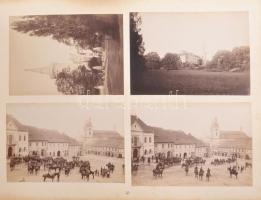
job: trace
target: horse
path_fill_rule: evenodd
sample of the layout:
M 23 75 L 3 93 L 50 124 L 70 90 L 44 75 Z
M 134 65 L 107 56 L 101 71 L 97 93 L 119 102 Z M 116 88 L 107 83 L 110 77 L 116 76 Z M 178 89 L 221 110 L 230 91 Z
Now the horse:
M 237 180 L 238 176 L 238 173 L 236 169 L 234 168 L 229 167 L 228 170 L 230 174 L 230 178 L 232 178 L 232 175 L 235 175 Z
M 87 180 L 88 182 L 89 180 L 89 176 L 92 175 L 94 180 L 94 171 L 92 171 L 89 169 L 84 169 L 80 170 L 80 172 L 83 180 L 85 176 Z
M 46 179 L 51 179 L 53 183 L 54 178 L 57 176 L 57 180 L 59 183 L 60 173 L 58 172 L 56 172 L 52 174 L 46 173 L 48 174 L 43 174 L 43 179 L 44 177 L 43 181 L 45 182 Z
M 113 173 L 115 166 L 111 163 L 110 162 L 107 164 L 106 165 L 111 173 Z
M 110 176 L 110 170 L 105 168 L 101 168 L 101 176 L 104 178 L 105 177 L 109 178 Z
M 157 168 L 153 169 L 153 175 L 155 178 L 158 177 L 162 177 L 163 173 L 163 168 Z

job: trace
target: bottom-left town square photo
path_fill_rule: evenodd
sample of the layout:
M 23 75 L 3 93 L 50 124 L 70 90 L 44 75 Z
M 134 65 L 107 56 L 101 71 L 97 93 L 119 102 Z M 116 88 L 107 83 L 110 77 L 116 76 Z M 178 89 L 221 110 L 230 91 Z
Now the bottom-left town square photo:
M 62 104 L 46 104 L 40 103 L 36 104 L 22 103 L 17 104 L 14 103 L 6 105 L 6 152 L 7 182 L 85 182 L 108 183 L 123 183 L 125 175 L 124 152 L 124 125 L 123 108 L 121 104 L 112 104 L 108 105 L 98 104 L 91 104 L 87 105 L 66 103 Z

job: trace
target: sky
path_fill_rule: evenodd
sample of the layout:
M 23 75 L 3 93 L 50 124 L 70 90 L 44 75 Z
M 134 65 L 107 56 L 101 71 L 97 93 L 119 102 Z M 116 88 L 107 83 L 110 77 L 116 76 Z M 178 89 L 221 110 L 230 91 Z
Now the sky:
M 249 45 L 249 20 L 247 12 L 201 12 L 197 13 L 139 13 L 142 19 L 141 30 L 145 44 L 145 54 L 152 51 L 157 52 L 162 58 L 167 52 L 178 53 L 185 50 L 194 53 L 202 57 L 204 56 L 208 59 L 211 59 L 214 54 L 219 50 L 231 50 L 235 47 Z
M 34 126 L 40 128 L 44 128 L 48 129 L 57 130 L 66 134 L 76 139 L 81 139 L 84 133 L 83 128 L 86 122 L 91 118 L 94 130 L 117 130 L 123 137 L 124 135 L 123 108 L 119 104 L 115 105 L 105 105 L 99 104 L 86 106 L 86 105 L 81 106 L 81 104 L 69 104 L 62 103 L 58 104 L 7 104 L 7 114 L 10 114 L 23 124 L 28 125 Z
M 55 80 L 49 78 L 49 76 L 36 73 L 32 72 L 25 71 L 25 69 L 31 68 L 35 68 L 48 66 L 53 63 L 67 63 L 71 62 L 70 52 L 72 52 L 72 47 L 58 42 L 50 37 L 42 37 L 30 36 L 26 34 L 18 32 L 10 28 L 10 39 L 9 37 L 10 45 L 10 95 L 59 95 L 55 84 Z M 11 24 L 16 18 L 10 16 L 10 22 Z
M 251 114 L 250 105 L 246 103 L 235 103 L 231 104 L 217 103 L 212 104 L 187 104 L 185 108 L 181 105 L 166 106 L 151 104 L 152 105 L 137 104 L 132 107 L 132 114 L 137 116 L 147 124 L 152 126 L 161 127 L 166 129 L 177 130 L 181 130 L 186 133 L 190 133 L 195 136 L 201 139 L 209 139 L 210 135 L 210 128 L 213 121 L 217 118 L 221 130 L 235 130 L 235 131 L 242 129 L 247 135 L 251 136 Z

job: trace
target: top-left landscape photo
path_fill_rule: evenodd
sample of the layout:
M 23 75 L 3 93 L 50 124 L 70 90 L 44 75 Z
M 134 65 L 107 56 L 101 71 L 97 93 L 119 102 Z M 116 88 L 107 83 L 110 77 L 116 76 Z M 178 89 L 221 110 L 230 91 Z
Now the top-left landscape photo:
M 12 95 L 124 95 L 123 64 L 123 19 L 122 15 L 114 14 L 78 14 L 76 15 L 39 15 L 11 16 L 9 19 L 9 67 L 9 94 Z

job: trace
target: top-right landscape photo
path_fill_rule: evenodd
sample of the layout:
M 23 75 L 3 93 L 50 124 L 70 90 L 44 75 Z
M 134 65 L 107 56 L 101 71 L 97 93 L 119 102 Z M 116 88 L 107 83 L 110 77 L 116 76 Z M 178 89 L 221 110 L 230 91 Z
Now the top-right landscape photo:
M 166 13 L 139 13 L 130 13 L 130 50 L 131 94 L 134 95 L 250 95 L 250 56 L 249 33 L 249 17 L 248 12 L 188 12 Z

